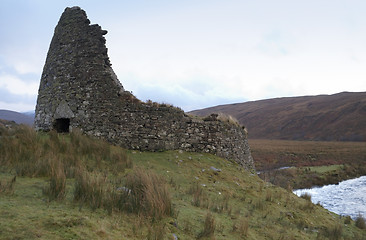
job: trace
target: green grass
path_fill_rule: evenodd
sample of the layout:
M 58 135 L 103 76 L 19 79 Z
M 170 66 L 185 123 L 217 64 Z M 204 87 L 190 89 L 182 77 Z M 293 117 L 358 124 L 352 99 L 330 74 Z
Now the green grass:
M 156 153 L 148 152 L 129 151 L 83 136 L 23 133 L 10 133 L 13 144 L 21 144 L 28 147 L 26 156 L 10 152 L 17 147 L 4 146 L 5 136 L 0 137 L 0 182 L 7 183 L 17 174 L 13 190 L 0 193 L 0 239 L 173 239 L 173 233 L 180 239 L 261 239 L 365 239 L 366 235 L 365 231 L 355 226 L 355 221 L 342 218 L 324 209 L 281 188 L 265 182 L 236 164 L 209 154 L 177 151 L 169 151 Z M 53 162 L 61 161 L 66 178 L 65 187 L 52 187 L 52 177 L 57 178 L 63 174 L 51 174 L 61 167 Z M 50 197 L 45 190 L 50 188 L 61 189 L 62 198 Z M 84 180 L 85 189 L 76 191 L 81 172 L 88 175 Z M 222 169 L 221 173 L 213 171 L 211 166 Z M 124 186 L 122 193 L 115 190 Z M 94 191 L 87 187 L 94 186 Z
M 344 167 L 344 165 L 340 164 L 334 164 L 336 165 L 321 166 L 309 167 L 310 169 L 310 171 L 318 173 L 325 173 L 333 171 L 338 170 Z

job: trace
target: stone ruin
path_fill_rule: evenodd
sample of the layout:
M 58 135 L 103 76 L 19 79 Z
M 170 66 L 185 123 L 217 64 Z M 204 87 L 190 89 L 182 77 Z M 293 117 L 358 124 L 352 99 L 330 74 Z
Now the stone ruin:
M 254 170 L 254 165 L 249 146 L 245 129 L 239 125 L 219 120 L 216 114 L 203 119 L 189 116 L 181 109 L 164 104 L 159 104 L 151 102 L 142 102 L 130 93 L 124 89 L 113 70 L 107 54 L 106 41 L 103 35 L 108 33 L 98 25 L 90 23 L 84 10 L 78 7 L 73 7 L 65 9 L 55 29 L 41 78 L 36 108 L 35 123 L 36 130 L 47 131 L 54 129 L 59 132 L 67 132 L 77 129 L 88 135 L 104 139 L 111 143 L 130 149 L 145 151 L 180 150 L 196 152 L 207 152 L 236 162 L 248 170 Z

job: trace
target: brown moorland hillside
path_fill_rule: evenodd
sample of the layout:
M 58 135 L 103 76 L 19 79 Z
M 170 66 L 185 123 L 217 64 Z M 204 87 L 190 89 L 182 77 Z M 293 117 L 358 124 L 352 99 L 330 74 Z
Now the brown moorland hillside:
M 247 127 L 251 139 L 273 139 L 296 140 L 348 141 L 366 141 L 366 92 L 344 92 L 332 95 L 327 95 L 292 97 L 279 98 L 224 105 L 198 110 L 189 113 L 200 116 L 205 116 L 214 113 L 221 113 L 230 115 L 238 119 L 239 122 Z
M 29 116 L 25 114 L 13 111 L 8 110 L 4 110 L 0 109 L 0 119 L 8 121 L 13 121 L 18 124 L 25 124 L 29 126 L 32 126 L 34 121 L 34 117 L 33 116 Z

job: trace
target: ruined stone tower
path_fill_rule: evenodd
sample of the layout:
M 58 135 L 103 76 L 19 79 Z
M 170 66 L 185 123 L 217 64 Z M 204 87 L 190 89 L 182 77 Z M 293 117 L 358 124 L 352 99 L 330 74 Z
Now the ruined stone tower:
M 40 84 L 37 102 L 35 123 L 36 129 L 48 130 L 54 128 L 60 131 L 68 131 L 70 127 L 81 127 L 85 130 L 91 130 L 90 126 L 103 124 L 104 118 L 100 118 L 110 106 L 112 104 L 118 104 L 119 97 L 124 91 L 122 86 L 118 80 L 111 67 L 107 53 L 107 49 L 105 45 L 105 38 L 103 37 L 107 32 L 98 25 L 90 25 L 85 12 L 78 7 L 66 8 L 60 19 L 58 24 L 55 29 L 48 53 L 46 62 L 43 71 Z
M 35 126 L 36 130 L 48 131 L 54 129 L 59 132 L 68 132 L 76 128 L 89 135 L 102 138 L 112 143 L 131 149 L 154 151 L 163 150 L 181 149 L 186 151 L 209 152 L 236 162 L 248 169 L 254 169 L 254 164 L 250 151 L 245 130 L 241 126 L 218 120 L 216 115 L 203 119 L 189 117 L 180 109 L 162 104 L 141 102 L 129 92 L 125 91 L 111 67 L 103 35 L 108 33 L 96 24 L 91 25 L 84 11 L 78 7 L 73 7 L 65 9 L 54 32 L 43 71 L 38 94 L 35 119 Z

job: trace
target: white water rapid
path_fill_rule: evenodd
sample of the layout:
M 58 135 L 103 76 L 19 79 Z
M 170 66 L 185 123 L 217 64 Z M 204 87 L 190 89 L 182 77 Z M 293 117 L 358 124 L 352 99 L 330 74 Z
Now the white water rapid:
M 358 178 L 344 181 L 341 182 L 337 185 L 330 185 L 308 189 L 300 189 L 293 191 L 296 195 L 300 196 L 305 193 L 311 194 L 311 199 L 314 204 L 319 203 L 325 208 L 340 215 L 348 215 L 355 219 L 360 214 L 364 217 L 366 217 L 366 175 Z

